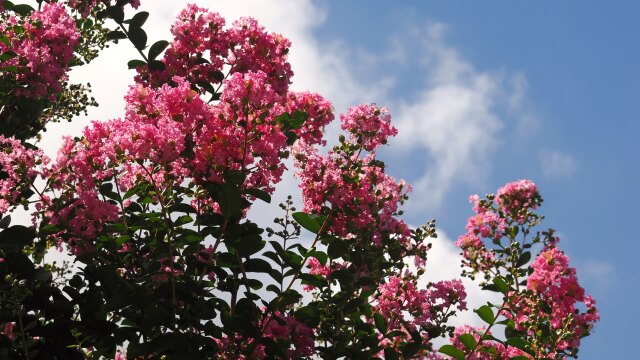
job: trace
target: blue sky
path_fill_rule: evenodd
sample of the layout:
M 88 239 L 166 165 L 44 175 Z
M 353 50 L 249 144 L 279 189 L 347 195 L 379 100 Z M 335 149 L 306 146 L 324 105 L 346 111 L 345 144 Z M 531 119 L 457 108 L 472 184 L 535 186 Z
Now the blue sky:
M 492 134 L 499 143 L 483 163 L 488 166 L 477 182 L 451 179 L 456 183 L 433 210 L 440 226 L 452 237 L 462 232 L 469 212 L 465 197 L 470 193 L 491 193 L 504 182 L 520 178 L 531 178 L 539 185 L 546 202 L 540 210 L 548 217 L 544 225 L 557 229 L 563 238 L 561 245 L 571 257 L 585 288 L 596 296 L 602 317 L 594 335 L 584 341 L 580 359 L 633 358 L 638 355 L 633 346 L 634 321 L 640 320 L 640 296 L 637 264 L 638 236 L 631 228 L 636 222 L 636 206 L 640 197 L 635 189 L 640 179 L 639 145 L 640 127 L 640 48 L 636 42 L 640 33 L 640 3 L 631 1 L 603 2 L 468 2 L 464 4 L 439 1 L 405 2 L 390 9 L 389 3 L 357 1 L 341 2 L 327 1 L 321 3 L 327 12 L 326 22 L 318 31 L 319 37 L 327 41 L 340 39 L 349 45 L 383 57 L 396 37 L 417 40 L 411 34 L 414 28 L 437 22 L 445 27 L 444 45 L 453 49 L 478 72 L 498 73 L 506 77 L 518 74 L 527 84 L 520 109 L 512 111 L 498 101 L 492 108 L 504 126 Z M 422 88 L 421 80 L 431 69 L 418 66 L 419 59 L 411 59 L 407 67 L 389 69 L 398 79 L 390 94 L 392 104 L 410 99 Z M 418 152 L 401 159 L 392 150 L 385 155 L 391 172 L 402 176 L 411 182 L 416 180 L 415 169 L 426 154 Z M 518 127 L 522 116 L 530 116 L 532 124 L 520 135 Z M 418 222 L 425 216 L 414 212 L 408 217 Z M 419 44 L 409 50 L 415 53 Z
M 278 31 L 293 40 L 291 59 L 295 73 L 293 88 L 317 91 L 332 101 L 338 113 L 362 101 L 388 105 L 400 134 L 381 154 L 393 175 L 413 183 L 415 190 L 407 207 L 407 220 L 415 225 L 436 217 L 442 235 L 430 261 L 435 274 L 452 277 L 460 270 L 451 256 L 458 252 L 450 243 L 462 232 L 470 212 L 467 195 L 491 193 L 506 182 L 528 177 L 538 184 L 546 201 L 540 211 L 548 217 L 543 226 L 555 228 L 562 238 L 561 246 L 570 256 L 584 287 L 596 297 L 602 318 L 594 334 L 583 342 L 580 359 L 634 359 L 635 323 L 640 319 L 640 282 L 636 265 L 639 249 L 637 231 L 632 231 L 640 198 L 634 186 L 640 183 L 639 143 L 640 91 L 639 3 L 635 1 L 483 2 L 416 1 L 397 2 L 292 0 L 244 2 L 195 1 L 203 6 L 213 6 L 230 21 L 244 14 L 256 17 L 272 31 Z M 42 144 L 53 155 L 63 133 L 77 135 L 90 119 L 107 119 L 123 116 L 123 96 L 133 74 L 124 70 L 126 61 L 137 57 L 130 45 L 122 44 L 106 50 L 101 58 L 72 74 L 72 80 L 93 82 L 94 94 L 102 106 L 74 123 L 51 127 Z M 168 27 L 183 4 L 145 1 L 142 8 L 152 13 L 146 27 L 152 40 L 169 39 Z M 279 190 L 280 194 L 296 193 L 295 182 L 287 179 Z M 267 209 L 254 214 L 271 217 Z M 336 127 L 328 129 L 335 136 Z

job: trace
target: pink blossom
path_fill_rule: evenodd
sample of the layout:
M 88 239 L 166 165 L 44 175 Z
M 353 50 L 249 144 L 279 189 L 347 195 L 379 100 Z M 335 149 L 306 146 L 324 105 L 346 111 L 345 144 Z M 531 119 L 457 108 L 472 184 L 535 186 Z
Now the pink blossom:
M 16 66 L 15 81 L 20 85 L 16 90 L 16 94 L 21 96 L 38 98 L 48 96 L 48 100 L 54 100 L 56 96 L 62 89 L 62 82 L 67 79 L 68 66 L 73 56 L 74 48 L 78 43 L 80 35 L 74 20 L 69 15 L 60 3 L 44 3 L 41 10 L 32 12 L 29 16 L 22 19 L 11 16 L 7 22 L 0 25 L 0 30 L 9 40 L 9 44 L 0 41 L 0 53 L 14 52 L 16 56 L 5 61 L 2 66 Z
M 390 121 L 391 117 L 386 107 L 379 108 L 374 104 L 363 104 L 358 106 L 349 108 L 347 114 L 340 115 L 342 129 L 348 131 L 353 142 L 361 143 L 363 148 L 370 152 L 382 144 L 386 144 L 389 137 L 397 135 L 397 129 L 391 125 Z
M 36 177 L 41 176 L 43 172 L 42 167 L 48 163 L 49 159 L 45 156 L 41 150 L 34 150 L 26 147 L 18 140 L 12 137 L 7 139 L 0 134 L 0 214 L 7 212 L 11 206 L 18 204 L 22 199 L 23 193 L 28 190 Z

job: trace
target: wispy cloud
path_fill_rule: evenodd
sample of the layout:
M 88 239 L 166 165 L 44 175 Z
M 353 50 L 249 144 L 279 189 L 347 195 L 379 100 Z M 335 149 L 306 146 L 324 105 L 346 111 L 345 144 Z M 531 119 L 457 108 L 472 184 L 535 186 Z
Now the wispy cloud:
M 570 178 L 577 171 L 577 164 L 575 159 L 572 155 L 558 151 L 544 149 L 540 151 L 539 157 L 541 170 L 544 176 L 549 179 Z
M 418 203 L 409 203 L 415 210 L 432 210 L 438 208 L 452 187 L 457 184 L 480 186 L 487 180 L 493 163 L 491 158 L 502 143 L 500 133 L 506 122 L 502 113 L 520 112 L 526 96 L 527 82 L 523 74 L 508 75 L 501 71 L 481 71 L 461 55 L 457 49 L 445 42 L 446 25 L 431 21 L 425 28 L 415 31 L 421 40 L 420 67 L 416 72 L 424 76 L 423 87 L 408 101 L 399 101 L 395 117 L 399 130 L 397 149 L 414 155 L 416 159 L 415 166 L 423 170 L 414 185 L 415 198 L 424 199 Z

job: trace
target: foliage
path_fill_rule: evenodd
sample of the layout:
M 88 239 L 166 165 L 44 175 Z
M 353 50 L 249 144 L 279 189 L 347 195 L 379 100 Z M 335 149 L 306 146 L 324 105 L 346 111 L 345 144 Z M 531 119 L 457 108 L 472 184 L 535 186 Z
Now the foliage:
M 599 317 L 592 298 L 585 295 L 552 230 L 541 232 L 531 230 L 543 219 L 533 211 L 543 202 L 534 183 L 524 180 L 511 183 L 483 199 L 472 197 L 474 212 L 458 242 L 464 258 L 464 276 L 481 276 L 484 289 L 502 294 L 502 305 L 489 303 L 474 310 L 487 327 L 452 327 L 448 320 L 467 306 L 465 289 L 459 279 L 418 286 L 436 230 L 434 221 L 413 230 L 400 216 L 411 186 L 388 175 L 375 151 L 397 133 L 387 109 L 370 103 L 353 107 L 339 117 L 345 133 L 328 152 L 322 151 L 324 127 L 335 118 L 331 104 L 318 94 L 289 91 L 292 72 L 286 57 L 291 43 L 280 34 L 269 33 L 252 18 L 243 18 L 228 26 L 219 14 L 188 4 L 171 28 L 174 40 L 150 42 L 144 27 L 149 13 L 124 14 L 138 1 L 39 1 L 39 9 L 2 1 L 0 49 L 0 215 L 22 205 L 33 212 L 33 226 L 12 225 L 8 214 L 0 222 L 0 357 L 22 359 L 129 358 L 133 359 L 344 358 L 385 358 L 530 359 L 573 357 Z M 83 131 L 83 138 L 67 138 L 54 162 L 29 142 L 52 121 L 70 118 L 96 103 L 88 97 L 86 86 L 67 84 L 68 69 L 90 62 L 108 42 L 131 41 L 142 58 L 127 62 L 138 73 L 127 95 L 125 118 L 93 123 Z M 268 202 L 285 169 L 284 160 L 291 157 L 301 184 L 303 207 L 299 212 L 289 197 L 273 227 L 264 229 L 247 217 L 255 202 Z M 53 247 L 67 250 L 75 258 L 75 269 L 44 263 L 44 254 Z M 505 336 L 494 337 L 490 331 L 496 325 L 504 326 Z M 437 337 L 450 338 L 450 344 L 434 349 Z

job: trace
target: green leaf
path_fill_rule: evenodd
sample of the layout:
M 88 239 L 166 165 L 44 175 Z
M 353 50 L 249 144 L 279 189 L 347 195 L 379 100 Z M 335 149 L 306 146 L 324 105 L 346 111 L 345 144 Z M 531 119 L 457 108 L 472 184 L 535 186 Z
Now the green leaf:
M 348 243 L 344 241 L 336 238 L 335 240 L 330 243 L 327 249 L 327 254 L 328 254 L 330 258 L 335 259 L 343 257 L 346 255 L 349 249 Z
M 138 50 L 142 50 L 145 48 L 147 41 L 147 36 L 146 32 L 142 29 L 137 27 L 130 27 L 129 32 L 129 39 Z
M 266 192 L 262 190 L 255 188 L 247 188 L 249 189 L 245 189 L 245 193 L 249 195 L 253 196 L 264 201 L 264 202 L 269 203 L 271 202 L 271 195 Z
M 327 282 L 325 279 L 322 275 L 317 275 L 304 273 L 299 276 L 301 283 L 305 285 L 309 285 L 318 288 L 322 288 L 327 286 Z
M 316 328 L 320 321 L 320 317 L 316 303 L 310 303 L 310 304 L 302 307 L 295 311 L 294 315 L 296 319 L 308 325 L 312 328 Z
M 108 32 L 106 37 L 107 39 L 108 40 L 117 40 L 126 39 L 127 37 L 127 35 L 123 32 L 119 30 L 115 30 Z
M 380 333 L 384 334 L 386 333 L 388 329 L 388 325 L 386 320 L 381 314 L 376 312 L 373 316 L 374 316 L 374 320 L 376 328 L 380 331 Z
M 167 209 L 171 212 L 194 213 L 198 212 L 197 211 L 192 205 L 184 203 L 176 203 L 172 205 Z
M 506 340 L 505 344 L 511 346 L 515 347 L 526 352 L 530 352 L 530 344 L 522 338 L 517 337 L 515 338 L 511 338 Z
M 291 119 L 291 128 L 294 129 L 298 129 L 302 127 L 308 116 L 305 112 L 298 110 L 296 110 L 293 115 Z
M 128 22 L 130 26 L 130 28 L 133 27 L 141 28 L 147 20 L 149 16 L 149 12 L 143 11 L 134 15 Z
M 404 357 L 406 358 L 410 358 L 417 354 L 419 350 L 420 350 L 422 346 L 421 343 L 416 342 L 412 342 L 405 345 L 402 351 Z
M 148 58 L 150 61 L 154 60 L 168 47 L 169 43 L 169 42 L 165 40 L 161 40 L 156 42 L 150 47 L 148 54 Z
M 473 335 L 467 333 L 459 336 L 458 338 L 460 341 L 467 349 L 472 350 L 476 348 L 477 344 L 477 342 Z
M 320 216 L 306 213 L 302 212 L 297 212 L 292 214 L 292 216 L 302 227 L 311 232 L 317 234 L 320 230 L 327 216 Z
M 473 311 L 478 314 L 481 319 L 489 324 L 493 324 L 495 320 L 495 318 L 492 310 L 488 305 L 484 305 L 479 308 Z
M 166 64 L 165 66 L 164 62 L 157 60 L 151 60 L 148 65 L 150 70 L 157 71 L 162 71 L 166 69 Z
M 397 352 L 394 350 L 390 348 L 385 348 L 384 351 L 384 359 L 387 360 L 399 360 L 399 356 Z
M 137 59 L 133 59 L 128 62 L 128 69 L 136 69 L 139 67 L 147 65 L 147 64 L 145 61 Z M 127 193 L 128 195 L 128 192 Z
M 11 10 L 12 10 L 16 13 L 23 16 L 28 16 L 31 12 L 35 11 L 35 9 L 29 5 L 25 4 L 18 4 L 13 6 Z
M 518 267 L 518 268 L 528 263 L 531 258 L 531 252 L 527 251 L 527 252 L 522 253 L 517 262 L 516 263 L 516 267 Z
M 254 258 L 253 259 L 249 259 L 245 261 L 243 265 L 246 272 L 256 272 L 269 273 L 272 269 L 271 265 L 266 261 L 262 259 Z
M 26 246 L 31 245 L 36 236 L 36 232 L 31 228 L 26 227 L 21 225 L 14 225 L 0 232 L 0 249 L 7 251 L 20 251 Z
M 174 225 L 179 226 L 190 223 L 194 220 L 193 219 L 191 216 L 187 215 L 184 215 L 179 217 L 174 221 Z
M 501 293 L 506 294 L 508 293 L 510 289 L 507 283 L 500 277 L 495 277 L 493 280 L 493 282 Z
M 9 215 L 6 216 L 1 219 L 3 220 L 0 220 L 0 229 L 5 229 L 10 225 L 11 221 L 11 216 Z
M 109 6 L 106 10 L 106 11 L 105 15 L 120 24 L 124 21 L 124 12 L 122 8 L 118 6 Z
M 520 356 L 511 357 L 510 360 L 530 360 L 530 358 L 525 356 L 520 355 Z
M 440 347 L 439 352 L 450 356 L 458 360 L 464 360 L 465 356 L 465 354 L 460 350 L 454 346 L 449 344 L 447 344 Z

